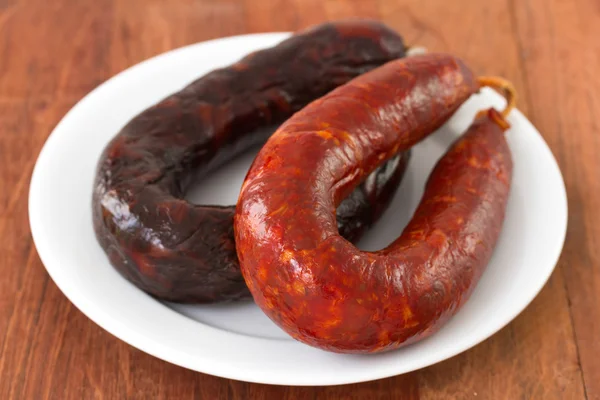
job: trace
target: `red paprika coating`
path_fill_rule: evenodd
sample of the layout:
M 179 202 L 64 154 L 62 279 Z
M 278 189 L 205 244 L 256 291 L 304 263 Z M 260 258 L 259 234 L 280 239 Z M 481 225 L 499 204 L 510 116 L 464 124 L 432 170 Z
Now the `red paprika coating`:
M 450 56 L 430 54 L 392 62 L 354 80 L 311 104 L 285 123 L 266 143 L 249 171 L 240 195 L 235 218 L 236 245 L 243 274 L 256 302 L 270 318 L 293 337 L 307 344 L 335 352 L 358 353 L 386 351 L 426 337 L 439 328 L 466 300 L 490 258 L 502 225 L 511 175 L 511 157 L 501 128 L 486 116 L 478 119 L 465 135 L 459 139 L 439 162 L 429 178 L 423 198 L 414 216 L 399 238 L 386 248 L 375 252 L 361 251 L 339 236 L 336 230 L 334 212 L 336 205 L 367 172 L 399 150 L 406 149 L 435 130 L 478 88 L 472 75 L 461 61 Z
M 404 56 L 405 47 L 400 36 L 382 24 L 366 20 L 352 20 L 320 25 L 295 35 L 272 48 L 252 53 L 231 66 L 213 71 L 135 117 L 107 146 L 99 163 L 94 189 L 93 204 L 94 225 L 97 238 L 115 268 L 139 288 L 160 299 L 181 302 L 209 302 L 250 297 L 240 270 L 234 245 L 233 224 L 234 207 L 193 205 L 184 199 L 185 193 L 194 179 L 252 146 L 265 141 L 269 132 L 264 128 L 276 126 L 313 100 L 357 76 L 389 61 Z M 376 172 L 343 203 L 338 213 L 340 229 L 348 239 L 355 240 L 378 218 L 397 188 L 409 156 L 404 154 Z

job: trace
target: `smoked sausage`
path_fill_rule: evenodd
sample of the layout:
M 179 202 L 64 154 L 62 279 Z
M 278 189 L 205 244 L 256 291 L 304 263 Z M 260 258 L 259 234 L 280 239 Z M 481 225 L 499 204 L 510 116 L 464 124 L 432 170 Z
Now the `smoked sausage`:
M 213 71 L 143 112 L 130 121 L 106 147 L 99 161 L 93 195 L 93 217 L 97 239 L 116 269 L 139 288 L 160 299 L 181 302 L 208 302 L 249 297 L 236 256 L 233 233 L 234 207 L 192 205 L 184 199 L 186 191 L 194 180 L 246 149 L 265 140 L 268 134 L 265 128 L 279 124 L 313 100 L 355 77 L 389 61 L 404 56 L 405 48 L 402 38 L 384 25 L 369 20 L 349 20 L 324 24 L 297 34 L 272 48 L 252 53 L 231 66 Z M 347 239 L 356 240 L 388 204 L 403 173 L 409 156 L 404 153 L 373 174 L 338 210 L 339 229 Z
M 364 353 L 386 351 L 419 340 L 433 333 L 465 302 L 490 258 L 501 228 L 508 196 L 512 168 L 510 152 L 503 135 L 506 125 L 503 116 L 492 110 L 479 117 L 465 135 L 457 141 L 438 163 L 427 182 L 425 193 L 412 219 L 399 238 L 382 250 L 373 252 L 361 251 L 337 234 L 334 215 L 335 206 L 378 164 L 419 141 L 441 126 L 480 85 L 462 61 L 450 55 L 428 54 L 391 62 L 352 81 L 309 105 L 282 125 L 260 151 L 248 173 L 240 194 L 234 224 L 238 255 L 244 277 L 256 302 L 272 320 L 297 340 L 325 350 L 348 353 Z

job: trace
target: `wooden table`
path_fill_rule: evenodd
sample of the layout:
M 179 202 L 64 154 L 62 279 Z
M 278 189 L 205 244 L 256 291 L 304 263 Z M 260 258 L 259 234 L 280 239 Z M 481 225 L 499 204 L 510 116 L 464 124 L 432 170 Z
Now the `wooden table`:
M 0 399 L 316 399 L 435 399 L 439 398 L 510 399 L 600 399 L 600 178 L 600 122 L 596 121 L 600 107 L 600 4 L 594 0 L 500 0 L 486 1 L 352 0 L 0 0 L 0 258 Z M 565 178 L 569 197 L 569 225 L 566 245 L 554 275 L 533 303 L 507 327 L 477 347 L 449 360 L 417 372 L 364 384 L 319 388 L 297 388 L 250 384 L 200 374 L 163 362 L 129 346 L 99 328 L 76 309 L 55 286 L 42 266 L 31 240 L 27 214 L 28 185 L 35 159 L 53 126 L 83 95 L 116 73 L 144 59 L 179 46 L 218 37 L 252 32 L 293 30 L 326 20 L 351 16 L 379 18 L 406 36 L 408 43 L 421 44 L 433 50 L 450 51 L 466 59 L 479 74 L 500 74 L 514 81 L 521 95 L 520 106 L 542 133 L 557 158 Z

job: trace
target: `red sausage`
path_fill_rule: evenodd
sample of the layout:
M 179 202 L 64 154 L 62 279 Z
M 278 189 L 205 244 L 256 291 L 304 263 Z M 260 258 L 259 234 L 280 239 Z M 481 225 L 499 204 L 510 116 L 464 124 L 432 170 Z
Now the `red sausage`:
M 414 216 L 400 237 L 385 249 L 375 252 L 361 251 L 339 236 L 335 223 L 335 206 L 374 167 L 397 152 L 408 148 L 438 128 L 479 86 L 462 61 L 448 55 L 430 54 L 392 62 L 350 82 L 308 106 L 285 123 L 264 146 L 250 170 L 241 191 L 235 218 L 236 245 L 244 277 L 256 302 L 269 317 L 293 337 L 307 344 L 335 352 L 360 353 L 390 350 L 426 337 L 439 328 L 466 300 L 490 258 L 502 225 L 511 175 L 510 153 L 493 111 L 480 118 L 438 163 L 428 182 L 424 196 Z

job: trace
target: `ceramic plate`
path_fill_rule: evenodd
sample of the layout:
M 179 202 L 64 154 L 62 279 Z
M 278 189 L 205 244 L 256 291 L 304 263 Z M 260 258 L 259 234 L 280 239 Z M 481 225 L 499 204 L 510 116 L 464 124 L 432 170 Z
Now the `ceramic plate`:
M 540 134 L 519 111 L 510 115 L 511 129 L 507 133 L 515 165 L 513 183 L 504 227 L 494 255 L 470 300 L 438 333 L 419 343 L 389 353 L 365 356 L 333 354 L 309 347 L 293 340 L 271 322 L 252 302 L 197 306 L 168 304 L 153 299 L 126 281 L 112 268 L 94 236 L 91 213 L 92 184 L 97 161 L 104 147 L 126 122 L 139 112 L 208 71 L 232 63 L 250 51 L 271 46 L 288 36 L 285 32 L 240 36 L 205 42 L 175 50 L 150 59 L 119 74 L 97 88 L 72 108 L 51 134 L 39 156 L 31 182 L 29 205 L 31 229 L 38 252 L 51 277 L 68 298 L 85 314 L 104 329 L 133 346 L 174 364 L 213 375 L 252 382 L 293 385 L 331 385 L 371 380 L 404 373 L 430 365 L 460 353 L 491 336 L 514 318 L 530 303 L 546 282 L 556 263 L 564 241 L 567 219 L 567 204 L 563 180 L 554 158 Z M 383 247 L 399 234 L 419 201 L 425 181 L 433 165 L 457 135 L 467 127 L 478 110 L 491 106 L 502 107 L 504 100 L 490 89 L 469 100 L 448 123 L 433 136 L 416 146 L 406 177 L 392 205 L 382 219 L 360 244 L 360 248 L 373 250 Z M 244 175 L 255 154 L 246 154 L 197 184 L 210 190 L 192 191 L 189 198 L 200 203 L 229 205 L 235 203 Z

